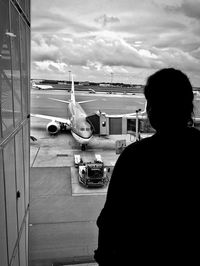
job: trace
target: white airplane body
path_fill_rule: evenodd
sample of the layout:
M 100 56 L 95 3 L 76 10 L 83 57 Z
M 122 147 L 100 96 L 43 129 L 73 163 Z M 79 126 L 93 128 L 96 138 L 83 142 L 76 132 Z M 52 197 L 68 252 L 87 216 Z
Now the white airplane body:
M 43 90 L 47 89 L 51 89 L 54 87 L 52 85 L 38 84 L 37 84 L 34 82 L 32 82 L 32 88 L 38 88 L 40 91 L 40 89 Z

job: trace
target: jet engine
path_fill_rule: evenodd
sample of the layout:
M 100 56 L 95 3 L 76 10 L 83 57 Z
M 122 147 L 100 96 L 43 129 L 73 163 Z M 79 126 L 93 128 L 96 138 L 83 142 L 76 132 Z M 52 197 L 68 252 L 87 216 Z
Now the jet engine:
M 47 125 L 46 129 L 47 127 L 47 131 L 50 132 L 48 133 L 53 135 L 57 133 L 58 133 L 58 132 L 60 129 L 60 124 L 54 121 L 52 121 Z

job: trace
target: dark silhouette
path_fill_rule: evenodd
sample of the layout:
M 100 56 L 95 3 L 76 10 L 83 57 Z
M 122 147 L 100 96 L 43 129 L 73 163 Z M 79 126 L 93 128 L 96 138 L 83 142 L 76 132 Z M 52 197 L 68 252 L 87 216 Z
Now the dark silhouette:
M 109 186 L 105 204 L 97 220 L 97 225 L 99 229 L 98 246 L 94 257 L 100 266 L 111 265 L 153 265 L 193 265 L 195 261 L 199 261 L 198 253 L 199 231 L 199 171 L 200 132 L 192 126 L 193 108 L 193 91 L 189 80 L 185 74 L 178 70 L 171 68 L 160 70 L 148 78 L 144 91 L 147 102 L 147 112 L 151 125 L 157 130 L 154 135 L 129 145 L 122 153 L 116 163 Z

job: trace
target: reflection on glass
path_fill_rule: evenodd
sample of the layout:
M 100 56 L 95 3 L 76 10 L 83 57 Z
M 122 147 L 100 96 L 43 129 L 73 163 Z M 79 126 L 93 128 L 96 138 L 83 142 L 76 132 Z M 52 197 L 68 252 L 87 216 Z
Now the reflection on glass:
M 14 140 L 12 139 L 5 147 L 3 151 L 4 170 L 5 178 L 6 176 L 5 181 L 6 195 L 10 195 L 6 197 L 6 206 L 7 222 L 8 242 L 8 246 L 9 260 L 11 260 L 12 253 L 14 249 L 17 238 L 17 222 L 16 201 L 16 193 L 15 172 L 15 163 L 14 144 Z
M 19 28 L 19 19 L 18 14 L 16 10 L 12 4 L 11 6 L 11 31 L 14 37 L 11 38 L 12 59 L 12 66 L 13 86 L 14 108 L 15 127 L 22 119 L 22 112 L 21 107 L 22 109 L 21 96 L 21 88 L 20 79 L 21 75 L 20 70 L 20 56 L 19 35 L 20 37 Z
M 28 90 L 29 86 L 28 81 L 28 61 L 29 57 L 27 55 L 27 47 L 26 28 L 26 23 L 22 20 L 20 20 L 20 34 L 21 32 L 20 39 L 21 56 L 20 61 L 21 59 L 21 68 L 22 94 L 22 98 L 23 114 L 23 118 L 26 118 L 28 114 Z
M 8 5 L 4 5 L 2 1 L 0 3 L 0 26 L 1 24 L 0 31 L 0 85 L 1 91 L 0 89 L 1 96 L 0 94 L 1 104 L 2 127 L 3 138 L 4 137 L 6 137 L 12 130 L 14 125 L 13 124 L 13 107 L 12 90 L 11 67 L 11 58 L 10 39 L 11 37 L 5 33 L 9 32 L 9 20 Z
M 16 183 L 17 191 L 21 192 L 20 193 L 20 197 L 19 197 L 17 202 L 18 216 L 18 230 L 20 230 L 20 227 L 23 221 L 23 219 L 25 214 L 24 195 L 24 164 L 23 151 L 22 140 L 23 142 L 22 135 L 22 128 L 15 136 L 15 151 L 17 156 L 16 157 Z

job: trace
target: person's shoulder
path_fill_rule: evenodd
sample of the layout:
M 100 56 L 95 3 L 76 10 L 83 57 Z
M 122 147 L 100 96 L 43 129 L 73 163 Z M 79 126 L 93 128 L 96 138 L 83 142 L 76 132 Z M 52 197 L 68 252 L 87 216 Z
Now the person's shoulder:
M 198 137 L 200 137 L 200 130 L 194 127 L 191 127 L 190 130 L 191 133 Z
M 199 130 L 196 128 L 192 127 L 187 129 L 187 133 L 188 137 L 189 137 L 193 140 L 196 141 L 200 141 L 200 130 Z
M 122 154 L 126 155 L 131 153 L 145 149 L 154 143 L 155 139 L 155 135 L 152 135 L 152 136 L 144 138 L 138 141 L 136 141 L 127 146 L 124 150 Z

